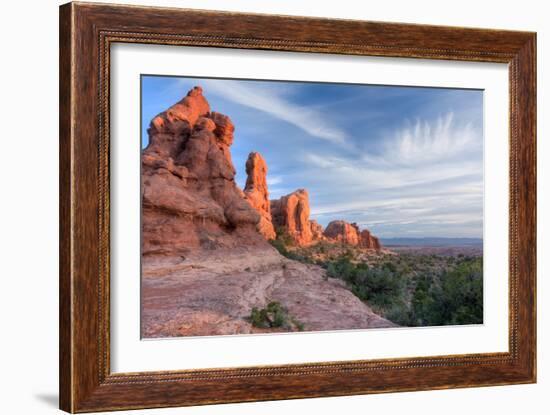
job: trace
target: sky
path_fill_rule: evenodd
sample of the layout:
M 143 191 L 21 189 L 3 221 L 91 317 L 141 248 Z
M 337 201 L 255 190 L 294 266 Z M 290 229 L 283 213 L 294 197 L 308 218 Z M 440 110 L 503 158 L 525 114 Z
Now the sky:
M 331 220 L 342 219 L 368 229 L 381 238 L 406 237 L 468 237 L 481 238 L 483 234 L 483 91 L 479 90 L 367 85 L 150 76 L 142 76 L 142 148 L 148 144 L 147 128 L 152 118 L 178 101 L 195 85 L 201 86 L 212 110 L 228 115 L 235 124 L 235 138 L 231 151 L 238 185 L 243 188 L 246 180 L 245 163 L 250 152 L 258 151 L 267 161 L 270 198 L 274 199 L 300 188 L 308 189 L 310 198 L 311 218 L 326 226 Z

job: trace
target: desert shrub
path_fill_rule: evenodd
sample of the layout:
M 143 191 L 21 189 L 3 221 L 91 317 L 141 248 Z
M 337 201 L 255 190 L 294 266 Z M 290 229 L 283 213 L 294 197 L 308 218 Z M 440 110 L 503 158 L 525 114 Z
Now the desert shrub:
M 288 248 L 294 246 L 294 243 L 288 234 L 285 230 L 280 230 L 283 228 L 279 228 L 276 231 L 276 239 L 269 241 L 272 246 L 283 256 L 290 259 L 305 263 L 315 263 L 310 256 L 302 255 Z
M 445 303 L 445 310 L 444 317 L 448 324 L 478 324 L 483 322 L 483 269 L 482 258 L 465 258 L 457 267 L 443 276 L 441 280 L 442 282 L 443 300 Z
M 281 227 L 277 226 L 279 227 L 275 227 L 276 239 L 286 246 L 288 247 L 293 246 L 294 246 L 294 241 L 290 235 L 285 227 Z
M 459 259 L 454 267 L 444 273 L 436 280 L 424 277 L 418 278 L 412 301 L 412 314 L 415 325 L 441 325 L 464 324 L 479 324 L 483 322 L 483 293 L 482 258 L 463 258 Z
M 355 264 L 351 262 L 347 256 L 343 256 L 334 262 L 330 262 L 327 266 L 327 276 L 334 278 L 338 278 L 345 281 L 350 289 L 357 297 L 373 306 L 377 309 L 391 309 L 397 305 L 399 299 L 402 295 L 405 284 L 401 274 L 396 271 L 395 267 L 389 267 L 385 264 L 380 268 L 372 268 L 367 264 L 363 262 Z
M 411 313 L 410 308 L 406 302 L 404 298 L 399 298 L 394 301 L 391 306 L 384 311 L 383 316 L 389 320 L 401 326 L 411 326 Z
M 327 276 L 345 281 L 348 287 L 356 296 L 370 305 L 377 313 L 399 325 L 408 326 L 425 326 L 459 324 L 475 324 L 482 323 L 483 309 L 483 293 L 482 258 L 462 257 L 447 258 L 430 255 L 401 255 L 397 257 L 387 257 L 370 265 L 362 262 L 353 263 L 348 256 L 342 255 L 337 260 L 326 262 Z
M 297 320 L 293 317 L 291 317 L 291 321 L 295 327 L 296 327 L 298 331 L 303 331 L 304 329 L 304 324 Z
M 397 268 L 396 264 L 395 264 L 391 262 L 385 262 L 382 267 L 388 270 L 393 273 L 397 272 Z
M 272 301 L 264 308 L 259 309 L 255 306 L 252 310 L 249 319 L 252 325 L 259 328 L 283 328 L 289 330 L 295 329 L 302 332 L 305 326 L 293 317 L 289 315 L 288 310 L 276 301 Z
M 442 307 L 443 305 L 441 301 L 442 295 L 440 287 L 434 283 L 434 281 L 429 277 L 424 275 L 416 278 L 416 285 L 411 303 L 412 312 L 411 323 L 416 326 L 437 325 L 442 319 Z
M 337 261 L 332 261 L 328 263 L 327 268 L 327 275 L 332 278 L 338 278 L 348 282 L 352 282 L 355 277 L 356 269 L 355 265 L 351 262 L 349 258 L 345 256 L 341 256 Z
M 282 241 L 283 240 L 276 239 L 268 241 L 270 242 L 270 243 L 281 255 L 286 256 L 289 254 L 288 250 L 286 246 Z
M 269 322 L 268 324 L 266 310 L 264 309 L 259 310 L 257 307 L 253 307 L 251 311 L 250 320 L 250 321 L 254 327 L 265 328 L 266 328 L 270 327 Z
M 269 241 L 271 245 L 283 256 L 290 259 L 305 263 L 313 263 L 311 258 L 297 253 L 288 249 L 286 245 L 281 241 L 276 239 Z

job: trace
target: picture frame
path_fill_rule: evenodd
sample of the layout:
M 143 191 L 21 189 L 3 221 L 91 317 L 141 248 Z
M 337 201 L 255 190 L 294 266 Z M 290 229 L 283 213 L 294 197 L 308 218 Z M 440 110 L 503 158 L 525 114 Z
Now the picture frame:
M 70 413 L 285 399 L 530 383 L 536 382 L 536 33 L 525 32 L 374 22 L 98 4 L 68 3 L 60 8 L 60 408 Z M 110 275 L 110 50 L 115 43 L 208 47 L 331 54 L 505 63 L 509 68 L 509 297 L 509 351 L 505 352 L 409 358 L 398 358 L 237 367 L 199 369 L 122 373 L 111 373 Z

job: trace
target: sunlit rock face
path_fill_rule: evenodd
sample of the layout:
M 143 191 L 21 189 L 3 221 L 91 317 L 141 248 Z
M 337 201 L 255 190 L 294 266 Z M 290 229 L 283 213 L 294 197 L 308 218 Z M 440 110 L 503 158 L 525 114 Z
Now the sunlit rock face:
M 261 218 L 260 214 L 245 200 L 235 181 L 235 170 L 231 158 L 230 147 L 233 142 L 234 127 L 229 117 L 212 111 L 200 88 L 196 86 L 183 99 L 153 119 L 149 129 L 149 144 L 142 154 L 142 248 L 143 254 L 184 252 L 195 249 L 207 249 L 265 243 L 265 239 L 256 230 Z
M 380 250 L 382 247 L 377 237 L 373 236 L 369 230 L 360 230 L 358 225 L 354 223 L 349 223 L 342 220 L 336 220 L 329 223 L 323 234 L 327 239 L 327 240 L 360 247 L 365 249 Z
M 276 200 L 271 200 L 271 209 L 274 225 L 283 229 L 286 233 L 294 242 L 297 246 L 306 246 L 310 244 L 314 241 L 312 229 L 309 218 L 310 214 L 309 197 L 307 190 L 303 189 L 299 189 L 291 193 Z
M 359 245 L 364 248 L 368 249 L 377 250 L 377 251 L 382 249 L 381 243 L 380 243 L 378 238 L 371 234 L 372 233 L 368 230 L 366 229 L 361 231 L 359 237 L 360 235 Z
M 244 191 L 244 196 L 251 206 L 257 210 L 260 215 L 260 221 L 258 224 L 258 230 L 267 240 L 275 239 L 276 235 L 272 220 L 267 180 L 267 174 L 268 170 L 267 165 L 263 157 L 258 152 L 251 152 L 247 160 L 246 165 L 247 180 Z

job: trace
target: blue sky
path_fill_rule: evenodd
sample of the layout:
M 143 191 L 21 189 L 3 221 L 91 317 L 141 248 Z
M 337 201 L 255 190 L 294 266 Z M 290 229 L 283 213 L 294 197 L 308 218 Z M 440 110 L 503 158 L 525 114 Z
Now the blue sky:
M 147 127 L 152 118 L 179 100 L 195 85 L 200 85 L 213 110 L 230 116 L 236 127 L 234 144 L 231 149 L 239 186 L 243 187 L 246 179 L 245 163 L 250 151 L 259 151 L 268 163 L 268 184 L 271 198 L 277 198 L 299 188 L 306 188 L 310 194 L 311 217 L 325 225 L 332 220 L 339 219 L 355 222 L 382 237 L 483 237 L 483 92 L 478 90 L 314 83 L 142 76 L 142 147 L 148 145 Z

